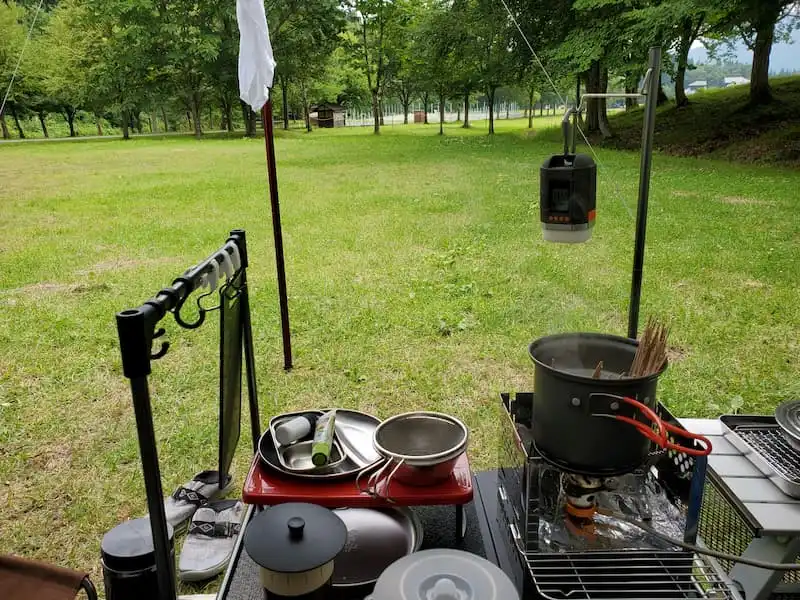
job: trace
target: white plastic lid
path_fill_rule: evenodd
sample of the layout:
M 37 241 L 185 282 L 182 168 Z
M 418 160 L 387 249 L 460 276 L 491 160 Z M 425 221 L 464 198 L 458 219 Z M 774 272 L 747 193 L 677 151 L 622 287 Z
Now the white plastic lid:
M 435 549 L 415 553 L 398 560 L 383 572 L 376 583 L 373 594 L 365 600 L 519 600 L 519 593 L 510 579 L 496 566 L 487 560 L 473 554 L 457 550 Z
M 592 236 L 592 228 L 573 230 L 567 230 L 551 229 L 547 228 L 546 224 L 542 224 L 542 231 L 544 241 L 560 243 L 582 243 L 588 241 Z

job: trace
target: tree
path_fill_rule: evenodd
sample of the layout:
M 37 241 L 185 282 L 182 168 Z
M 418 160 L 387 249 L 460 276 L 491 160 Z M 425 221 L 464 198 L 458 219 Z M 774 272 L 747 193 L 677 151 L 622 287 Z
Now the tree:
M 456 53 L 457 39 L 453 34 L 458 16 L 446 3 L 433 5 L 424 16 L 415 37 L 412 53 L 419 58 L 420 73 L 425 87 L 434 90 L 438 98 L 439 112 L 439 134 L 443 135 L 445 101 L 455 88 L 458 57 Z
M 12 81 L 12 77 L 24 43 L 26 32 L 23 26 L 24 10 L 16 5 L 12 0 L 0 5 L 0 54 L 0 95 L 0 103 L 4 102 L 3 98 Z M 0 106 L 0 127 L 2 131 L 3 139 L 8 139 L 10 135 L 5 118 L 6 111 L 11 112 L 21 138 L 25 136 L 19 124 L 16 103 L 16 85 L 10 89 L 10 94 L 4 106 Z
M 36 42 L 35 51 L 31 61 L 37 61 L 36 70 L 42 74 L 42 87 L 46 94 L 44 103 L 62 114 L 67 122 L 70 137 L 76 137 L 75 118 L 78 110 L 89 106 L 90 100 L 87 72 L 82 63 L 88 51 L 85 32 L 73 30 L 72 11 L 76 10 L 74 3 L 68 1 L 58 5 L 50 16 L 44 34 Z M 44 121 L 40 112 L 40 119 L 44 130 Z
M 735 28 L 753 54 L 752 68 L 750 78 L 750 101 L 752 105 L 766 104 L 772 101 L 772 93 L 769 83 L 769 72 L 770 56 L 775 38 L 788 37 L 791 30 L 798 25 L 798 18 L 791 19 L 779 29 L 777 23 L 797 10 L 796 0 L 735 0 L 724 4 L 730 15 L 730 22 L 736 23 Z
M 511 80 L 518 71 L 515 68 L 515 53 L 520 52 L 520 41 L 515 33 L 511 31 L 509 21 L 503 5 L 492 0 L 474 0 L 471 12 L 470 26 L 475 35 L 476 65 L 477 80 L 486 96 L 489 107 L 489 135 L 494 134 L 494 113 L 495 95 L 498 88 Z
M 347 40 L 352 52 L 359 62 L 367 80 L 367 84 L 370 91 L 375 134 L 380 134 L 381 104 L 390 56 L 405 37 L 401 32 L 408 23 L 409 16 L 406 4 L 401 0 L 348 0 L 347 5 L 354 28 Z

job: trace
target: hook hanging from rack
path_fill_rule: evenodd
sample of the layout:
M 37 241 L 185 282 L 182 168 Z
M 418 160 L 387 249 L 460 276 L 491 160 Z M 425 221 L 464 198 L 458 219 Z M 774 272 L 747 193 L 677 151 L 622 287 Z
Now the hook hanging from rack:
M 189 329 L 196 329 L 204 323 L 207 313 L 218 309 L 219 305 L 212 308 L 205 308 L 202 304 L 203 299 L 213 295 L 224 276 L 225 282 L 219 290 L 220 294 L 232 284 L 236 275 L 241 268 L 241 256 L 237 245 L 233 242 L 228 242 L 220 251 L 215 254 L 204 264 L 197 265 L 185 272 L 183 276 L 177 278 L 173 284 L 182 281 L 186 283 L 190 283 L 185 275 L 200 268 L 203 272 L 197 281 L 196 289 L 201 289 L 208 286 L 209 290 L 197 297 L 195 301 L 198 311 L 198 316 L 194 322 L 187 322 L 180 313 L 190 293 L 178 302 L 173 310 L 176 321 L 182 327 Z
M 155 360 L 159 359 L 165 355 L 170 347 L 170 343 L 167 341 L 163 341 L 159 350 L 155 353 L 150 355 L 150 360 Z M 160 328 L 153 333 L 153 340 L 162 336 L 166 333 L 165 328 Z

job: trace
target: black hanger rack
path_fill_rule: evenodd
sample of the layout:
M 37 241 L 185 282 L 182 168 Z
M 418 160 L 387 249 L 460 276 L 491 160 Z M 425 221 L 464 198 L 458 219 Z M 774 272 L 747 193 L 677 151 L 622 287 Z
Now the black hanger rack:
M 163 342 L 155 354 L 152 349 L 153 341 L 165 335 L 165 329 L 156 327 L 170 312 L 183 329 L 197 329 L 206 322 L 206 314 L 215 308 L 206 309 L 199 302 L 206 294 L 197 297 L 198 317 L 194 322 L 187 322 L 181 315 L 181 310 L 193 292 L 224 277 L 231 283 L 235 278 L 240 282 L 241 324 L 253 450 L 256 451 L 261 431 L 258 406 L 250 307 L 246 273 L 248 263 L 245 230 L 232 230 L 224 245 L 199 264 L 190 268 L 174 280 L 171 286 L 161 289 L 155 296 L 136 308 L 117 312 L 116 320 L 122 358 L 123 374 L 130 382 L 155 555 L 159 589 L 158 600 L 176 600 L 175 562 L 170 558 L 170 549 L 148 382 L 152 362 L 166 355 L 170 346 L 169 342 Z M 227 474 L 220 473 L 220 479 Z

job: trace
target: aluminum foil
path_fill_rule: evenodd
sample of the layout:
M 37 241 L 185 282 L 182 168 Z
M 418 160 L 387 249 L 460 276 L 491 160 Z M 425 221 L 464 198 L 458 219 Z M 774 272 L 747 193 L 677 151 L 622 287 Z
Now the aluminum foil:
M 578 521 L 566 514 L 566 496 L 561 488 L 556 494 L 541 493 L 533 516 L 538 519 L 539 550 L 543 552 L 569 552 L 599 550 L 629 550 L 674 549 L 672 544 L 614 516 L 621 515 L 628 519 L 642 522 L 670 537 L 682 539 L 685 525 L 685 517 L 678 508 L 671 503 L 664 490 L 652 474 L 648 473 L 630 474 L 606 481 L 607 489 L 597 494 L 597 512 L 590 521 Z M 563 475 L 554 469 L 541 468 L 538 473 L 540 490 L 554 490 L 553 481 Z

